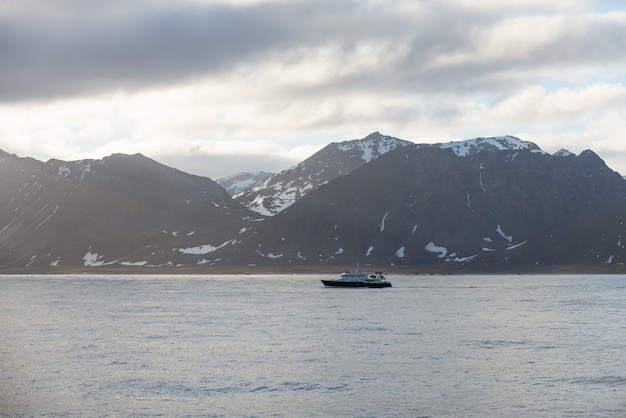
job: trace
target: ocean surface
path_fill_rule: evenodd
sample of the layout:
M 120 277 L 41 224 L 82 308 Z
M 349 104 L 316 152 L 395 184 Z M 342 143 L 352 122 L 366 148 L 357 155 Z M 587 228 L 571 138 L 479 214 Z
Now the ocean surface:
M 325 276 L 220 275 L 216 276 L 0 276 L 0 416 L 89 417 L 93 416 L 326 417 L 626 417 L 626 275 L 388 276 L 394 287 L 385 289 L 325 289 L 319 280 Z

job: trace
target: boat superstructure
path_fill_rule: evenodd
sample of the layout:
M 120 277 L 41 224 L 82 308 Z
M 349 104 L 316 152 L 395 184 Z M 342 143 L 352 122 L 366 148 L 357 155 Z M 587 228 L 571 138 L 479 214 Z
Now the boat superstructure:
M 375 288 L 392 287 L 391 283 L 387 280 L 381 272 L 377 272 L 373 274 L 363 273 L 365 272 L 359 272 L 358 269 L 352 272 L 348 271 L 344 271 L 339 277 L 331 280 L 322 280 L 324 285 L 330 287 L 360 287 Z

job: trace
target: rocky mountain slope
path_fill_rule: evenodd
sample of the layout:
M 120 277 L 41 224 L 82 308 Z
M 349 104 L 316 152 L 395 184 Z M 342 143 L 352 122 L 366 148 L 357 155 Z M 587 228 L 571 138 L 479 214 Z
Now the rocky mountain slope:
M 516 264 L 605 263 L 623 264 L 626 260 L 624 223 L 626 216 L 626 181 L 617 173 L 609 169 L 593 151 L 586 151 L 577 156 L 568 153 L 546 154 L 535 145 L 510 137 L 478 139 L 459 143 L 409 146 L 394 150 L 340 178 L 318 188 L 282 212 L 260 224 L 241 241 L 246 255 L 256 251 L 256 263 L 310 263 L 395 265 L 464 264 Z
M 226 191 L 210 179 L 190 175 L 157 163 L 141 155 L 113 155 L 100 160 L 87 160 L 71 162 L 52 160 L 46 163 L 27 158 L 21 158 L 1 152 L 0 160 L 0 267 L 86 266 L 125 265 L 171 265 L 189 262 L 198 263 L 197 256 L 190 249 L 186 255 L 184 249 L 212 243 L 220 245 L 236 238 L 237 234 L 255 214 L 233 201 Z
M 364 266 L 407 266 L 417 271 L 435 268 L 439 271 L 513 269 L 521 272 L 537 266 L 606 266 L 622 270 L 626 259 L 626 181 L 590 150 L 577 155 L 562 151 L 550 156 L 532 143 L 512 137 L 483 138 L 442 144 L 414 144 L 375 133 L 361 140 L 330 145 L 295 167 L 267 178 L 265 192 L 257 191 L 256 198 L 271 216 L 262 216 L 234 199 L 214 181 L 181 172 L 139 155 L 114 155 L 102 159 L 67 162 L 52 160 L 45 163 L 0 152 L 0 271 L 61 271 L 83 269 L 94 272 L 104 268 L 149 269 L 178 267 L 187 271 L 216 272 L 235 267 L 249 271 L 259 268 L 288 270 L 326 266 L 342 269 L 358 263 Z
M 234 177 L 239 180 L 238 187 L 228 187 L 233 184 L 233 177 L 217 180 L 221 185 L 228 189 L 235 199 L 251 209 L 263 215 L 273 215 L 283 210 L 319 186 L 348 173 L 393 149 L 411 144 L 410 142 L 384 135 L 375 132 L 362 139 L 354 140 L 337 143 L 333 142 L 302 162 L 287 170 L 260 179 L 256 181 L 249 181 L 253 176 L 246 176 L 244 172 Z

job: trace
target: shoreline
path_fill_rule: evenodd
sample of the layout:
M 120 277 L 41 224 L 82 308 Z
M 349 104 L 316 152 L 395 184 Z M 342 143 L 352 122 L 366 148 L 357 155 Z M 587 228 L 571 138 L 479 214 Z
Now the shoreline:
M 335 275 L 346 270 L 353 270 L 355 266 L 316 265 L 298 266 L 236 266 L 202 267 L 198 266 L 188 267 L 167 267 L 159 266 L 155 267 L 139 266 L 55 267 L 37 268 L 0 268 L 0 275 L 171 275 L 243 275 L 266 274 L 294 275 L 305 274 L 328 274 Z M 544 266 L 450 266 L 440 265 L 410 266 L 362 265 L 359 270 L 372 273 L 378 271 L 388 275 L 392 274 L 401 275 L 500 275 L 504 274 L 517 275 L 548 274 L 626 274 L 626 266 L 618 265 L 566 265 Z

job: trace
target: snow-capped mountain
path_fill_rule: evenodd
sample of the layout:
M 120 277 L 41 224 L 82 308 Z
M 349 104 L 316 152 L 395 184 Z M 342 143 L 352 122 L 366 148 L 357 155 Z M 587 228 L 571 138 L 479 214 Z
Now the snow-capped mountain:
M 484 151 L 515 151 L 528 150 L 536 152 L 543 152 L 537 145 L 531 142 L 525 141 L 513 136 L 503 136 L 501 137 L 494 137 L 486 138 L 482 137 L 460 141 L 455 141 L 447 143 L 442 143 L 430 145 L 428 144 L 423 144 L 420 146 L 432 147 L 444 149 L 450 149 L 454 151 L 457 156 L 469 156 Z
M 347 174 L 359 167 L 394 149 L 412 144 L 411 142 L 383 135 L 378 132 L 374 132 L 364 138 L 337 143 L 333 142 L 302 162 L 291 168 L 280 173 L 275 174 L 242 188 L 239 192 L 229 190 L 234 198 L 252 210 L 263 215 L 273 215 L 285 209 L 314 189 L 334 179 Z M 219 183 L 223 185 L 227 182 L 222 179 Z
M 0 152 L 0 272 L 109 271 L 113 269 L 175 269 L 179 271 L 254 271 L 258 268 L 287 271 L 328 266 L 344 269 L 359 262 L 363 266 L 406 266 L 416 271 L 527 270 L 541 266 L 565 266 L 620 271 L 626 262 L 626 181 L 590 150 L 577 155 L 562 150 L 550 156 L 534 144 L 509 136 L 477 139 L 443 144 L 416 144 L 375 133 L 363 139 L 332 144 L 291 169 L 265 179 L 255 198 L 274 216 L 262 216 L 236 201 L 217 182 L 169 168 L 141 155 L 113 155 L 102 159 L 67 162 L 52 160 L 45 163 Z M 249 178 L 232 177 L 231 187 L 240 187 Z
M 626 261 L 626 183 L 619 174 L 609 169 L 594 152 L 586 151 L 577 156 L 570 153 L 546 154 L 535 145 L 509 137 L 503 137 L 448 144 L 406 146 L 387 153 L 350 173 L 316 189 L 284 211 L 256 226 L 241 242 L 243 252 L 257 255 L 249 262 L 298 264 L 313 263 L 349 265 L 354 264 L 431 266 L 438 263 L 457 268 L 474 265 L 530 266 L 566 263 L 623 265 Z
M 411 142 L 375 132 L 363 138 L 330 144 L 304 161 L 293 167 L 278 174 L 258 173 L 240 173 L 217 180 L 235 199 L 259 214 L 271 216 L 285 209 L 314 189 L 334 179 L 347 174 L 361 166 L 399 147 L 416 146 Z M 480 138 L 437 144 L 417 144 L 421 148 L 431 148 L 450 149 L 460 156 L 472 155 L 480 151 L 523 150 L 530 150 L 534 152 L 542 152 L 536 144 L 511 136 Z
M 215 180 L 222 187 L 232 196 L 236 196 L 241 194 L 258 184 L 265 182 L 274 173 L 264 172 L 241 172 Z

